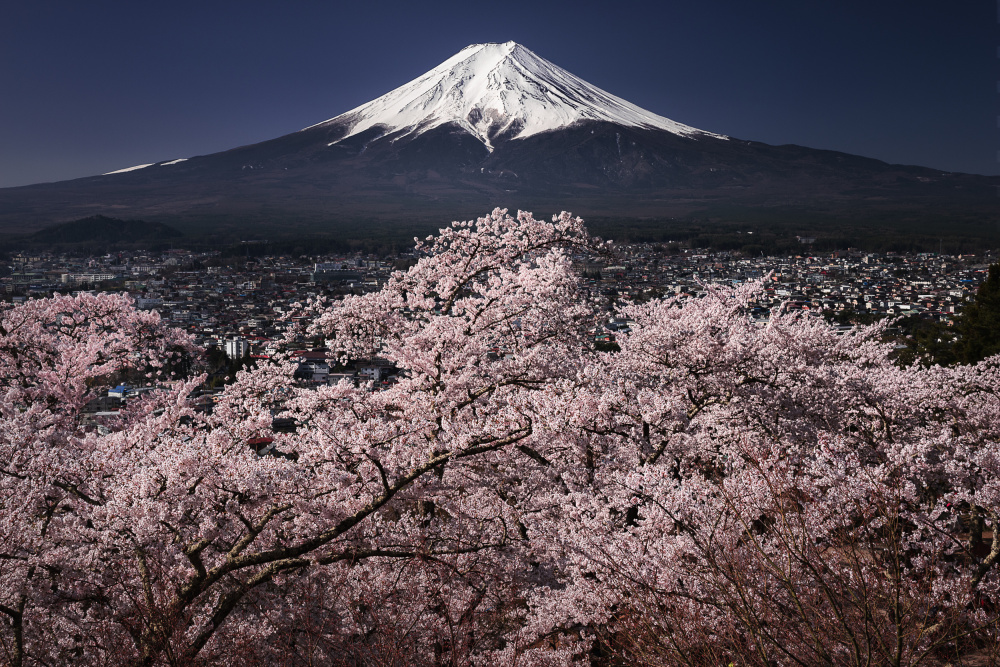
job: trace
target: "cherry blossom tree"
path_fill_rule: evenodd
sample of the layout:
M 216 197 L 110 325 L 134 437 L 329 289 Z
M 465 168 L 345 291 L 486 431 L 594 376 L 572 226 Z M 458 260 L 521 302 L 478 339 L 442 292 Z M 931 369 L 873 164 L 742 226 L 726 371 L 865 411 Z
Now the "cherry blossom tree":
M 705 298 L 625 305 L 618 314 L 634 323 L 615 353 L 596 351 L 590 333 L 596 311 L 572 264 L 572 252 L 599 249 L 579 220 L 565 213 L 548 222 L 499 210 L 475 221 L 456 223 L 418 245 L 419 261 L 373 293 L 300 306 L 307 336 L 323 336 L 344 360 L 380 360 L 400 370 L 397 384 L 304 388 L 294 382 L 295 364 L 283 359 L 238 373 L 210 415 L 195 411 L 188 397 L 203 377 L 167 382 L 179 356 L 195 353 L 190 339 L 117 295 L 33 300 L 0 312 L 1 459 L 0 654 L 8 664 L 153 665 L 404 665 L 734 664 L 931 664 L 996 642 L 1000 506 L 1000 361 L 949 369 L 894 367 L 878 326 L 841 335 L 820 320 L 777 310 L 765 326 L 750 319 L 748 304 L 761 285 L 707 289 Z M 83 417 L 87 400 L 127 372 L 147 374 L 164 388 L 98 424 Z M 274 418 L 294 419 L 295 432 L 274 432 Z M 249 446 L 264 437 L 272 443 L 266 453 Z
M 5 312 L 6 411 L 4 496 L 8 550 L 3 560 L 10 598 L 0 610 L 15 620 L 3 643 L 11 664 L 67 662 L 153 664 L 274 661 L 282 643 L 298 646 L 289 625 L 306 620 L 324 628 L 307 638 L 311 660 L 328 661 L 351 650 L 361 656 L 392 639 L 386 628 L 394 625 L 410 664 L 462 661 L 512 646 L 503 628 L 523 625 L 522 579 L 523 531 L 514 494 L 532 494 L 547 481 L 522 471 L 545 434 L 539 432 L 538 397 L 575 370 L 591 311 L 581 294 L 566 250 L 589 243 L 581 221 L 565 214 L 550 223 L 498 211 L 473 223 L 456 223 L 427 244 L 425 257 L 407 273 L 395 275 L 380 292 L 338 302 L 317 315 L 313 331 L 334 339 L 340 352 L 355 357 L 378 354 L 406 371 L 403 380 L 384 392 L 345 384 L 313 390 L 295 389 L 289 362 L 240 373 L 211 416 L 197 414 L 185 399 L 200 377 L 153 397 L 99 430 L 82 429 L 79 415 L 91 383 L 131 364 L 163 366 L 168 347 L 188 344 L 151 315 L 134 312 L 120 296 L 36 301 Z M 301 425 L 295 434 L 271 433 L 274 415 L 293 417 Z M 273 436 L 276 456 L 260 456 L 246 443 L 263 436 Z M 297 610 L 296 600 L 315 599 L 317 605 Z M 66 330 L 66 317 L 80 327 L 81 335 Z M 564 652 L 547 650 L 545 660 L 559 660 Z
M 136 312 L 126 296 L 84 295 L 31 301 L 0 313 L 0 459 L 0 494 L 3 510 L 0 537 L 4 546 L 0 566 L 0 611 L 9 621 L 3 638 L 4 658 L 12 664 L 24 664 L 27 646 L 64 646 L 70 630 L 59 621 L 52 608 L 62 597 L 81 598 L 94 594 L 96 583 L 90 573 L 99 568 L 87 540 L 94 536 L 91 509 L 103 505 L 101 479 L 116 476 L 115 448 L 123 444 L 120 436 L 104 437 L 81 421 L 81 413 L 91 394 L 91 386 L 102 384 L 128 370 L 144 372 L 153 380 L 169 380 L 165 368 L 194 347 L 188 337 L 163 325 L 155 313 Z M 123 419 L 123 431 L 153 428 L 160 418 L 138 410 Z
M 547 542 L 575 563 L 564 571 L 565 588 L 552 606 L 566 619 L 586 619 L 603 629 L 605 649 L 642 664 L 917 664 L 996 643 L 999 542 L 983 542 L 997 527 L 996 498 L 992 495 L 1000 409 L 997 361 L 958 369 L 896 368 L 876 326 L 842 335 L 818 319 L 776 311 L 764 327 L 748 317 L 748 302 L 759 284 L 735 289 L 709 288 L 706 298 L 687 302 L 668 300 L 623 308 L 622 315 L 636 322 L 634 332 L 620 338 L 621 352 L 587 366 L 572 422 L 589 435 L 588 475 L 575 499 L 580 526 L 550 525 Z

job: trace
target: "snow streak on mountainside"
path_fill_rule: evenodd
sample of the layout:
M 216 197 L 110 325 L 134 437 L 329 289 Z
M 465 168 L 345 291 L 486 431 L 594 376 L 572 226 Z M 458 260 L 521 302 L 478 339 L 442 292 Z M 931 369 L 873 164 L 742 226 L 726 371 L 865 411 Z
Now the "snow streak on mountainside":
M 156 163 L 149 163 L 147 164 L 143 164 L 104 173 L 105 176 L 109 175 L 120 174 L 138 170 L 151 166 Z
M 373 128 L 382 128 L 385 135 L 401 131 L 403 136 L 420 134 L 445 124 L 454 123 L 479 139 L 492 152 L 495 140 L 522 138 L 565 127 L 584 120 L 606 121 L 629 127 L 661 129 L 682 136 L 710 136 L 724 140 L 728 137 L 699 130 L 652 113 L 599 89 L 514 42 L 471 45 L 420 77 L 366 104 L 312 127 L 340 124 L 349 129 L 339 141 Z
M 187 160 L 189 158 L 181 158 L 170 161 L 158 163 L 151 163 L 139 165 L 104 173 L 104 176 L 127 173 L 153 166 L 157 164 L 160 166 L 167 166 L 181 163 Z

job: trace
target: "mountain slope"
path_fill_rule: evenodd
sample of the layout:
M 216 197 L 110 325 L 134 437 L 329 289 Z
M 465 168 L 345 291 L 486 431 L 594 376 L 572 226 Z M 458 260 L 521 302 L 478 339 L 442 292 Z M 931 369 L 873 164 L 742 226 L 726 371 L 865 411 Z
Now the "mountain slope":
M 511 42 L 470 46 L 424 75 L 364 105 L 292 134 L 219 153 L 134 167 L 84 179 L 0 190 L 0 231 L 24 231 L 97 213 L 167 222 L 185 231 L 268 229 L 273 233 L 296 233 L 365 221 L 374 229 L 422 220 L 439 222 L 474 216 L 495 206 L 532 209 L 541 214 L 567 209 L 583 215 L 666 218 L 722 211 L 729 219 L 805 209 L 857 220 L 876 219 L 887 211 L 907 217 L 955 215 L 974 220 L 993 221 L 1000 178 L 948 173 L 919 167 L 901 166 L 835 152 L 749 142 L 690 127 L 642 109 L 585 82 L 521 46 Z
M 37 243 L 76 243 L 97 242 L 104 243 L 116 241 L 125 242 L 136 242 L 173 239 L 183 236 L 180 232 L 166 225 L 138 220 L 123 220 L 97 215 L 43 229 L 31 235 L 30 240 Z
M 446 124 L 454 124 L 477 138 L 492 152 L 492 141 L 516 139 L 564 128 L 583 121 L 604 121 L 623 126 L 659 129 L 683 136 L 702 135 L 726 138 L 687 126 L 649 112 L 598 88 L 513 42 L 501 44 L 473 44 L 420 77 L 368 103 L 313 127 L 343 126 L 347 131 L 339 141 L 378 127 L 383 134 L 394 134 L 396 140 L 423 133 Z

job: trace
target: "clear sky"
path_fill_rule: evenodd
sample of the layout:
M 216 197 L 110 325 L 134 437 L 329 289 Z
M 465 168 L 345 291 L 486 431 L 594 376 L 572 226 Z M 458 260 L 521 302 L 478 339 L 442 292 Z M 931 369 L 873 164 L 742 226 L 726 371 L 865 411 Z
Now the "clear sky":
M 0 187 L 80 177 L 135 165 L 219 151 L 280 136 L 342 113 L 416 77 L 471 43 L 514 40 L 597 86 L 656 113 L 696 127 L 745 139 L 839 150 L 895 162 L 983 174 L 1000 174 L 1000 0 L 773 0 L 603 1 L 551 2 L 532 0 L 437 2 L 282 2 L 210 0 L 135 1 L 2 0 L 0 19 Z

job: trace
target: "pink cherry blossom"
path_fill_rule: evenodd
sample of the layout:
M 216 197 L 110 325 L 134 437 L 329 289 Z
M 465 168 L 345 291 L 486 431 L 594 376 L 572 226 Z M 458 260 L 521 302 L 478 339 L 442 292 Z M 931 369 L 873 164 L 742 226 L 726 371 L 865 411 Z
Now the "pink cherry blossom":
M 295 363 L 279 357 L 238 374 L 210 415 L 196 411 L 188 398 L 204 378 L 171 379 L 180 359 L 198 356 L 190 338 L 118 295 L 34 300 L 0 311 L 0 619 L 0 661 L 13 665 L 256 665 L 935 664 L 996 645 L 1000 504 L 1000 358 L 957 368 L 896 368 L 878 326 L 842 334 L 818 319 L 776 311 L 765 326 L 750 319 L 748 305 L 762 285 L 707 289 L 705 298 L 627 305 L 617 314 L 636 322 L 616 353 L 594 351 L 589 333 L 597 311 L 572 264 L 575 251 L 603 251 L 578 219 L 564 212 L 549 222 L 499 209 L 475 221 L 455 223 L 418 245 L 420 260 L 374 293 L 300 305 L 293 316 L 344 360 L 382 359 L 400 369 L 398 382 L 378 391 L 364 383 L 305 388 L 293 382 Z M 162 389 L 99 424 L 85 415 L 86 402 L 122 378 L 147 376 Z M 275 417 L 294 418 L 295 433 L 272 431 Z M 274 449 L 262 456 L 249 443 L 263 437 Z

